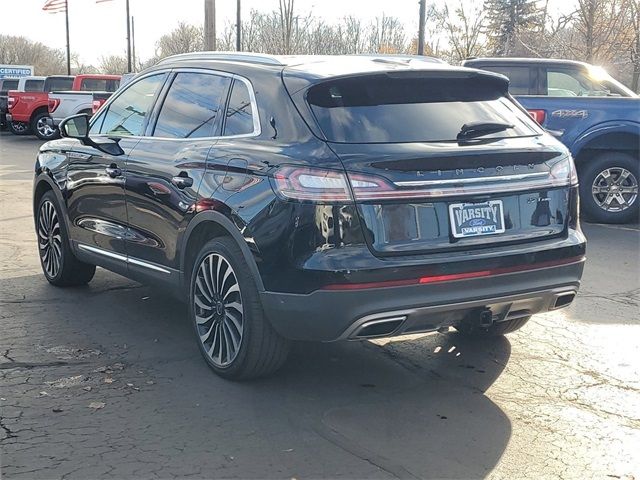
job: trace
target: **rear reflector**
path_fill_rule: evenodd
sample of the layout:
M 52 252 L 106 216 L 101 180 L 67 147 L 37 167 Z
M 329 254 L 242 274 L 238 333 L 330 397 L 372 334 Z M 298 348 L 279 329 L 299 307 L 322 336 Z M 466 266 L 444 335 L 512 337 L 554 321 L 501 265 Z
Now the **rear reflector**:
M 324 290 L 354 290 L 391 287 L 438 283 L 452 281 L 486 277 L 542 269 L 557 266 L 569 265 L 582 262 L 586 258 L 583 256 L 577 256 L 564 259 L 547 261 L 524 265 L 520 265 L 460 273 L 424 276 L 419 278 L 378 282 L 341 284 L 334 284 L 328 285 L 322 288 Z

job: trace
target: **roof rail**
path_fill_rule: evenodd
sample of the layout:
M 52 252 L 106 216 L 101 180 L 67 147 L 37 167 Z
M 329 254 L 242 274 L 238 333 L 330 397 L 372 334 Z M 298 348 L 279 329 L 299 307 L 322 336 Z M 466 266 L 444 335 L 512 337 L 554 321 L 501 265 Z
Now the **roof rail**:
M 245 52 L 246 53 L 232 52 L 205 51 L 203 52 L 196 52 L 179 54 L 166 57 L 159 61 L 157 65 L 178 61 L 201 60 L 208 60 L 229 61 L 264 64 L 269 65 L 285 66 L 277 57 L 273 55 Z

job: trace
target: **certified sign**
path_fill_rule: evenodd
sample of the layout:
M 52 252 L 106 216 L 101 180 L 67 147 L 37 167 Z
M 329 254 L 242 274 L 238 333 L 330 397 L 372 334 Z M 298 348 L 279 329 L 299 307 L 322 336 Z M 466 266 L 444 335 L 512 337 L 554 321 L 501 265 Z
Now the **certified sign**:
M 0 78 L 8 78 L 30 76 L 34 76 L 34 66 L 14 65 L 0 64 Z

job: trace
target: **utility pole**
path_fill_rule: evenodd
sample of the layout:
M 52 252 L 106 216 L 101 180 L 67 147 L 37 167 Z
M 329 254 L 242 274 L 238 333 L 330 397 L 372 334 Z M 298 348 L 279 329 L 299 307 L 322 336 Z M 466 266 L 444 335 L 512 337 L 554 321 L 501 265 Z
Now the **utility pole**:
M 131 41 L 131 30 L 130 13 L 129 0 L 126 0 L 126 6 L 127 28 L 127 72 L 130 73 L 132 72 Z
M 66 36 L 67 70 L 67 74 L 71 76 L 71 69 L 70 46 L 70 41 L 69 24 L 68 1 L 69 0 L 65 0 L 65 9 L 66 31 Z
M 242 29 L 241 20 L 241 0 L 237 0 L 237 8 L 236 31 L 236 49 L 237 51 L 241 51 L 241 33 Z
M 136 63 L 135 42 L 135 29 L 134 18 L 135 17 L 131 16 L 131 38 L 132 56 L 133 70 L 135 73 L 136 67 Z
M 205 4 L 205 21 L 204 26 L 205 46 L 205 50 L 212 51 L 216 51 L 216 13 L 215 11 L 216 7 L 215 0 L 204 0 Z
M 426 18 L 425 20 L 426 12 L 426 0 L 419 0 L 419 26 L 417 55 L 424 55 L 425 26 Z

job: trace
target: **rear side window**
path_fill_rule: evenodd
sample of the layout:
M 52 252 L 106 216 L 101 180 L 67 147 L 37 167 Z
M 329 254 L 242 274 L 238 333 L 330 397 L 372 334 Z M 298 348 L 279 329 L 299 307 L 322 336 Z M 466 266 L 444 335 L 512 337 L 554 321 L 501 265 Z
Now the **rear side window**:
M 45 92 L 62 91 L 67 90 L 71 90 L 73 86 L 73 78 L 59 77 L 50 77 L 45 80 L 44 89 Z
M 504 75 L 509 78 L 510 82 L 509 87 L 509 92 L 514 95 L 529 95 L 531 92 L 531 85 L 532 83 L 530 75 L 530 68 L 526 67 L 512 66 L 487 66 L 481 68 Z
M 44 80 L 26 80 L 25 83 L 25 91 L 29 92 L 38 91 L 42 91 L 44 87 Z
M 17 80 L 3 80 L 1 85 L 1 89 L 4 90 L 14 90 L 18 88 L 18 85 L 19 81 Z
M 455 141 L 463 125 L 474 122 L 495 122 L 513 124 L 514 128 L 486 135 L 482 138 L 495 138 L 534 135 L 539 134 L 531 119 L 510 101 L 495 80 L 485 78 L 443 77 L 435 78 L 413 76 L 392 75 L 369 75 L 328 81 L 308 89 L 307 100 L 320 126 L 329 141 L 345 143 L 382 143 L 436 141 Z
M 159 74 L 144 78 L 130 85 L 109 105 L 107 110 L 92 123 L 90 133 L 94 134 L 98 133 L 107 135 L 122 136 L 139 136 L 143 134 L 146 119 L 154 103 L 155 98 L 165 79 L 165 74 Z
M 229 78 L 212 74 L 200 73 L 178 73 L 173 81 L 160 110 L 153 136 L 175 138 L 189 138 L 208 137 L 214 135 L 214 126 L 224 103 L 230 82 Z
M 254 129 L 252 106 L 249 91 L 246 84 L 239 80 L 235 80 L 233 86 L 225 116 L 224 136 L 243 135 L 253 133 Z

